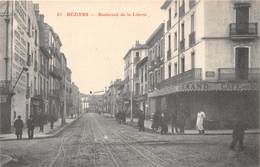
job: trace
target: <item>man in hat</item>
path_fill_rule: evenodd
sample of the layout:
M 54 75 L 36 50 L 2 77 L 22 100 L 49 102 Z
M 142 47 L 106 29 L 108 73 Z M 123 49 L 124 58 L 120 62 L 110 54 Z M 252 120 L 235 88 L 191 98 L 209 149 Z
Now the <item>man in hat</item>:
M 22 138 L 23 127 L 24 125 L 22 119 L 21 121 L 21 116 L 19 115 L 15 121 L 14 123 L 15 131 L 17 138 L 17 140 L 21 140 Z
M 30 115 L 30 116 L 26 123 L 27 123 L 28 133 L 28 137 L 29 139 L 33 139 L 34 131 L 34 123 L 32 115 Z

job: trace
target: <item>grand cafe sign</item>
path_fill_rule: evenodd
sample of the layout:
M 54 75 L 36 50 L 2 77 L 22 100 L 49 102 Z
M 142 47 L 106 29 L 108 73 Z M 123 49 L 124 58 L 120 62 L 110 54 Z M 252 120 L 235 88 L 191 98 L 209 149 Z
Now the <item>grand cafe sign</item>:
M 153 92 L 148 95 L 150 97 L 160 96 L 169 94 L 177 92 L 181 92 L 200 91 L 250 91 L 255 91 L 260 90 L 260 86 L 258 82 L 217 82 L 197 81 L 193 81 L 191 82 L 187 82 L 182 84 L 176 85 L 171 85 L 173 86 L 162 88 L 164 89 L 157 90 Z

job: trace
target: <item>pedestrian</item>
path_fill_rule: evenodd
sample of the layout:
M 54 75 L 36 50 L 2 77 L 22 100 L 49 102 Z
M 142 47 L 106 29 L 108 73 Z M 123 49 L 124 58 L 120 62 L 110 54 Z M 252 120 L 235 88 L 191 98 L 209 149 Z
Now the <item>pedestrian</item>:
M 40 109 L 39 120 L 40 132 L 44 132 L 44 125 L 45 119 L 44 121 L 45 117 L 44 119 L 44 114 L 43 111 L 42 113 Z
M 232 141 L 230 145 L 230 149 L 232 149 L 233 150 L 237 144 L 238 142 L 239 144 L 239 151 L 243 151 L 244 147 L 243 143 L 245 130 L 246 130 L 246 125 L 244 121 L 240 118 L 241 119 L 236 120 L 234 126 L 233 125 Z
M 160 120 L 161 124 L 161 134 L 166 134 L 168 131 L 168 126 L 165 114 L 163 112 L 161 115 L 161 122 Z
M 203 111 L 199 111 L 197 114 L 196 126 L 197 130 L 198 128 L 199 134 L 204 134 L 205 133 L 204 126 L 204 121 L 206 118 L 206 116 L 204 112 Z
M 151 128 L 152 128 L 153 132 L 157 131 L 159 127 L 160 117 L 158 112 L 155 112 L 153 116 Z
M 15 121 L 14 123 L 15 133 L 17 137 L 17 140 L 21 140 L 22 138 L 23 128 L 24 124 L 22 120 L 21 121 L 21 116 L 19 115 Z
M 138 123 L 139 131 L 145 131 L 144 124 L 145 116 L 144 111 L 143 111 L 139 109 L 139 116 Z
M 51 114 L 50 117 L 50 128 L 53 129 L 54 125 L 55 118 L 53 114 Z
M 178 112 L 178 119 L 177 117 L 178 121 L 177 120 L 178 124 L 178 125 L 180 129 L 180 134 L 184 134 L 184 131 L 186 122 L 186 118 L 188 115 L 188 111 L 185 109 L 183 104 L 181 102 L 180 107 L 180 112 Z
M 171 122 L 172 129 L 172 133 L 173 135 L 175 130 L 175 133 L 178 133 L 177 117 L 177 113 L 175 112 L 172 113 Z
M 34 133 L 34 126 L 35 128 L 34 121 L 32 115 L 30 115 L 30 116 L 26 123 L 27 124 L 28 132 L 28 139 L 33 139 Z

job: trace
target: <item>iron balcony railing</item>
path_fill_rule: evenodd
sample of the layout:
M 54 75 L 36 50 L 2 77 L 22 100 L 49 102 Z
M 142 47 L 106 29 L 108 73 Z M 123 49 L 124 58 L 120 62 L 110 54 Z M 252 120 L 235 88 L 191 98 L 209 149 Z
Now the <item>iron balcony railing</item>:
M 171 20 L 170 18 L 167 22 L 167 30 L 170 30 L 171 26 Z
M 256 37 L 258 32 L 258 27 L 257 23 L 231 23 L 230 26 L 230 36 L 233 37 Z
M 195 42 L 195 32 L 191 32 L 189 35 L 189 47 L 190 47 L 194 46 Z
M 180 42 L 180 51 L 183 51 L 185 48 L 185 39 L 182 39 Z
M 177 75 L 162 81 L 159 83 L 158 88 L 160 89 L 174 85 L 181 83 L 183 83 L 189 81 L 202 80 L 202 69 L 200 68 L 194 68 L 192 69 L 187 71 L 179 74 Z
M 260 79 L 260 68 L 251 68 L 245 69 L 227 68 L 219 68 L 218 71 L 218 80 L 223 81 L 231 81 L 242 80 L 255 81 L 259 81 Z

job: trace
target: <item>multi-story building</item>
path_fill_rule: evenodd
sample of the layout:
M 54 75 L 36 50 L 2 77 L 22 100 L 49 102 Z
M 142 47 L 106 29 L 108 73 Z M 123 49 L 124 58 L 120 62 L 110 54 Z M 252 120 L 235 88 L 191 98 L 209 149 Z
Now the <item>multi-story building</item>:
M 37 19 L 34 12 L 34 7 L 32 2 L 22 1 L 0 1 L 0 11 L 1 15 L 0 20 L 1 25 L 0 32 L 0 43 L 4 45 L 0 45 L 0 73 L 1 93 L 0 91 L 1 99 L 0 105 L 1 111 L 1 132 L 4 133 L 10 132 L 12 124 L 17 115 L 20 115 L 24 121 L 28 118 L 29 114 L 34 111 L 33 105 L 32 95 L 38 91 L 38 85 L 33 83 L 35 76 L 37 84 L 37 73 L 39 34 Z
M 74 82 L 73 82 L 71 86 L 72 90 L 71 96 L 72 98 L 72 102 L 71 113 L 75 116 L 79 116 L 80 112 L 80 94 L 79 89 Z
M 71 76 L 72 72 L 69 67 L 66 67 L 66 82 L 65 80 L 66 86 L 66 115 L 68 116 L 72 114 L 74 114 L 70 112 L 72 112 L 73 103 L 72 94 L 72 89 Z
M 124 83 L 125 81 L 124 95 L 126 100 L 125 103 L 127 107 L 128 112 L 132 113 L 131 114 L 131 118 L 133 118 L 133 111 L 135 111 L 136 106 L 134 102 L 133 101 L 135 89 L 134 82 L 134 75 L 136 72 L 136 66 L 137 62 L 147 56 L 147 46 L 144 44 L 140 44 L 137 40 L 135 46 L 128 50 L 128 51 L 124 57 Z
M 105 107 L 104 105 L 105 111 L 110 112 L 112 116 L 115 116 L 116 114 L 117 113 L 124 110 L 124 108 L 122 94 L 124 86 L 124 84 L 122 80 L 120 79 L 116 79 L 115 81 L 111 82 L 110 86 L 109 86 L 108 90 L 105 91 L 104 97 L 104 101 Z
M 47 50 L 44 46 L 44 16 L 39 14 L 39 4 L 34 4 L 35 15 L 36 15 L 38 23 L 39 29 L 39 34 L 38 61 L 35 60 L 35 66 L 34 70 L 39 72 L 35 73 L 39 75 L 38 76 L 34 76 L 34 80 L 32 85 L 37 83 L 38 82 L 38 88 L 39 88 L 37 92 L 35 91 L 33 98 L 34 101 L 38 101 L 41 112 L 47 113 L 49 108 L 48 102 L 49 103 L 48 99 L 49 91 L 48 84 L 49 86 L 49 63 L 50 55 Z
M 260 57 L 258 56 L 260 52 L 260 44 L 258 31 L 258 27 L 260 20 L 260 1 L 254 0 L 245 1 L 239 0 L 212 1 L 210 0 L 166 0 L 161 8 L 163 9 L 167 16 L 165 36 L 165 80 L 159 84 L 159 89 L 149 94 L 149 97 L 158 100 L 158 105 L 163 104 L 169 112 L 177 112 L 187 110 L 187 122 L 189 127 L 195 127 L 196 113 L 201 110 L 205 112 L 209 121 L 216 127 L 229 127 L 234 118 L 244 118 L 253 127 L 257 126 L 259 113 L 259 99 L 258 95 L 259 91 Z M 185 109 L 181 109 L 182 105 Z
M 148 89 L 149 93 L 153 92 L 158 86 L 161 81 L 164 80 L 164 50 L 165 46 L 164 45 L 164 23 L 163 23 L 158 26 L 158 28 L 150 35 L 151 36 L 147 39 L 146 44 L 148 47 L 148 63 L 147 61 L 148 67 L 148 84 L 149 82 Z M 149 104 L 149 113 L 146 114 L 148 117 L 155 113 L 156 109 L 156 106 L 155 102 L 157 102 L 153 99 L 150 99 Z
M 137 62 L 134 77 L 135 90 L 134 93 L 134 101 L 137 108 L 143 111 L 147 114 L 148 108 L 147 100 L 148 86 L 148 58 L 147 56 Z

